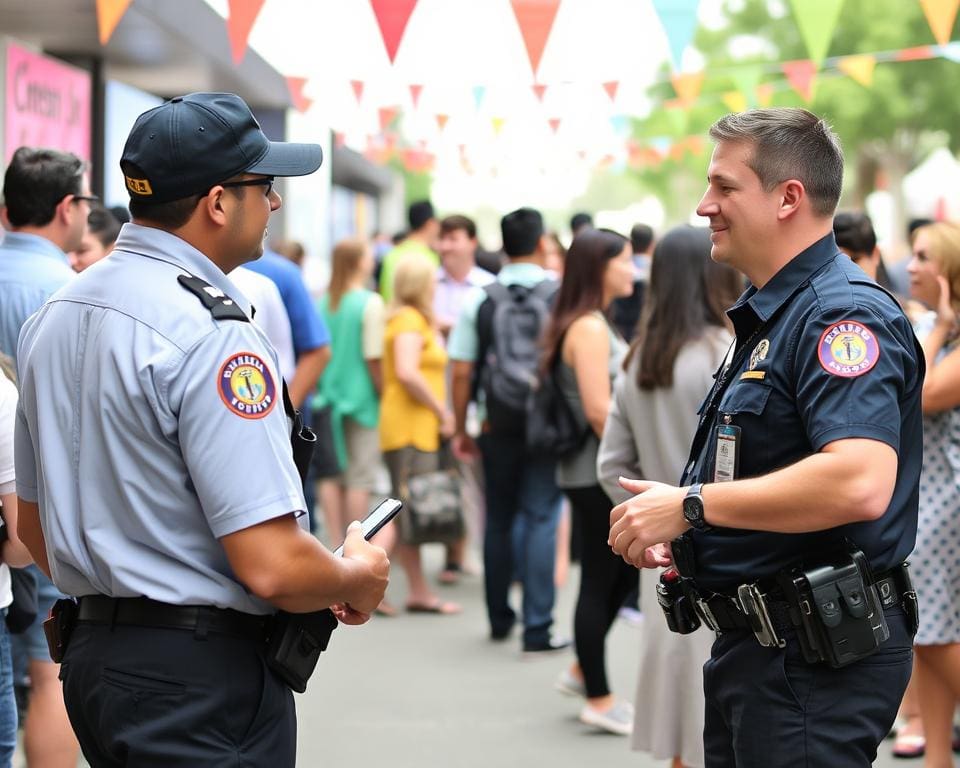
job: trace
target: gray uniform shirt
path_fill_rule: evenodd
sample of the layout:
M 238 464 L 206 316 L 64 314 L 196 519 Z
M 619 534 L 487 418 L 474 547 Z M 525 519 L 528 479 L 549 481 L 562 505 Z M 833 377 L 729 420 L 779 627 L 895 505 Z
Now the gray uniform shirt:
M 110 257 L 93 266 L 53 297 L 23 326 L 18 360 L 21 389 L 15 440 L 18 495 L 38 503 L 53 579 L 59 588 L 70 595 L 146 596 L 166 603 L 215 605 L 260 615 L 273 609 L 247 591 L 233 573 L 218 538 L 276 517 L 306 510 L 302 489 L 291 454 L 289 421 L 284 412 L 276 355 L 262 331 L 248 321 L 215 319 L 197 296 L 178 284 L 178 275 L 193 274 L 234 299 L 248 317 L 250 307 L 229 280 L 207 257 L 179 238 L 157 229 L 126 223 Z

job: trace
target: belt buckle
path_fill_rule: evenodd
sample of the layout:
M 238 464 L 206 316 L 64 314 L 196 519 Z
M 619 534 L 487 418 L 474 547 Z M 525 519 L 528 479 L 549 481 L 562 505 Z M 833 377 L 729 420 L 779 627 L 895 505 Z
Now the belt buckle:
M 721 632 L 717 621 L 706 600 L 702 598 L 697 598 L 695 604 L 702 620 L 711 630 L 718 634 Z
M 782 648 L 786 647 L 786 641 L 780 638 L 773 625 L 767 609 L 765 597 L 756 584 L 744 584 L 738 587 L 738 601 L 741 609 L 747 618 L 754 635 L 761 646 L 772 648 Z

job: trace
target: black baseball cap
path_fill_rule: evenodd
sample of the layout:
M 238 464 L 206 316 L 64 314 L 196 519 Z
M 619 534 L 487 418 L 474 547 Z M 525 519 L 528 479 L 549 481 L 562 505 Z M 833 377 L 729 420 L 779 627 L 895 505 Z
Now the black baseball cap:
M 120 164 L 131 200 L 146 203 L 164 203 L 207 192 L 213 186 L 243 172 L 281 177 L 307 175 L 317 170 L 322 162 L 322 148 L 316 144 L 273 142 L 266 137 L 246 103 L 238 95 L 227 93 L 194 93 L 174 98 L 140 115 L 137 119 L 125 144 Z

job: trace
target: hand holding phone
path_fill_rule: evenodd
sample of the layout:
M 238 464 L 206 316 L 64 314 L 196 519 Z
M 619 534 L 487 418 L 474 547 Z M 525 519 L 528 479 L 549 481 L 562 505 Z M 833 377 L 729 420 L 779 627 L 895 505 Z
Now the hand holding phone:
M 397 515 L 402 507 L 402 503 L 398 499 L 387 498 L 370 513 L 361 523 L 361 532 L 365 540 L 369 540 Z M 343 555 L 343 543 L 334 550 L 333 554 L 338 557 Z

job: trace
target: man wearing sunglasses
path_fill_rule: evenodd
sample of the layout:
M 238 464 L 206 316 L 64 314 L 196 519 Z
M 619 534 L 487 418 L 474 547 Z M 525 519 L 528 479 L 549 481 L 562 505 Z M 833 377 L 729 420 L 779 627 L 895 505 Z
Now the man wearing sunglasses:
M 311 174 L 322 162 L 319 145 L 269 142 L 245 103 L 236 95 L 201 93 L 175 98 L 137 118 L 120 162 L 130 196 L 132 223 L 124 225 L 111 256 L 82 273 L 26 324 L 20 343 L 21 387 L 16 443 L 22 536 L 41 566 L 79 603 L 58 614 L 64 700 L 85 755 L 92 765 L 295 765 L 296 721 L 291 689 L 268 666 L 264 638 L 276 609 L 300 614 L 330 607 L 343 623 L 362 624 L 384 596 L 389 566 L 385 552 L 364 542 L 358 525 L 349 532 L 342 559 L 335 557 L 307 532 L 302 483 L 291 454 L 291 434 L 275 350 L 251 318 L 255 310 L 225 275 L 261 255 L 269 216 L 282 205 L 273 177 Z

